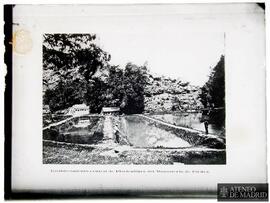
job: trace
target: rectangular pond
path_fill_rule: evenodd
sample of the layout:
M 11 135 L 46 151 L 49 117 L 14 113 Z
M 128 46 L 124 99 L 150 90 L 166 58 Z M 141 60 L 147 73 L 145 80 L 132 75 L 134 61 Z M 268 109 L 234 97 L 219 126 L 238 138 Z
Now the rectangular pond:
M 87 144 L 91 144 L 96 143 L 101 140 L 102 140 L 103 136 L 103 117 L 95 116 L 80 116 L 82 117 L 77 117 L 70 119 L 67 121 L 57 126 L 54 126 L 50 128 L 43 130 L 43 139 L 48 140 L 52 140 L 56 141 L 72 143 Z
M 126 136 L 130 144 L 136 147 L 145 148 L 152 148 L 150 147 L 157 148 L 182 148 L 191 147 L 192 145 L 186 141 L 177 136 L 173 133 L 155 125 L 156 124 L 152 123 L 145 119 L 136 115 L 132 115 L 134 116 L 126 116 L 121 118 L 121 131 L 124 136 Z

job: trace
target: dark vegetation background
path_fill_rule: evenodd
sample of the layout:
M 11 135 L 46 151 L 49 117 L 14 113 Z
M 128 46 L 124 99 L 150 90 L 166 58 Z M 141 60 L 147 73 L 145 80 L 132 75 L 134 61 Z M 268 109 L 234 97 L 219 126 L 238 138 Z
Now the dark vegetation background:
M 210 118 L 209 117 L 210 121 L 219 125 L 224 125 L 225 119 L 225 66 L 225 62 L 223 54 L 220 59 L 216 65 L 212 70 L 211 72 L 208 80 L 201 89 L 200 98 L 201 101 L 204 107 L 208 109 L 212 109 L 213 110 L 203 112 L 206 114 L 208 113 Z M 221 109 L 216 109 L 216 108 L 220 108 Z

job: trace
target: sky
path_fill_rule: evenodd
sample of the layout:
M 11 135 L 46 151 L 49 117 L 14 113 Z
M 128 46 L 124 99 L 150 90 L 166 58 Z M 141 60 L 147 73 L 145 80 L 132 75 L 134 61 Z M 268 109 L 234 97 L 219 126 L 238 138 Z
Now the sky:
M 146 15 L 140 16 L 131 16 L 119 17 L 115 16 L 108 18 L 98 18 L 99 24 L 93 28 L 98 37 L 99 45 L 104 50 L 111 54 L 111 64 L 118 65 L 123 69 L 129 61 L 137 65 L 143 65 L 146 61 L 150 72 L 175 78 L 179 78 L 194 85 L 202 86 L 207 80 L 210 73 L 210 68 L 216 65 L 224 51 L 224 33 L 220 30 L 215 30 L 215 20 L 206 18 L 196 18 L 191 20 L 189 16 L 173 15 L 158 15 L 154 16 Z

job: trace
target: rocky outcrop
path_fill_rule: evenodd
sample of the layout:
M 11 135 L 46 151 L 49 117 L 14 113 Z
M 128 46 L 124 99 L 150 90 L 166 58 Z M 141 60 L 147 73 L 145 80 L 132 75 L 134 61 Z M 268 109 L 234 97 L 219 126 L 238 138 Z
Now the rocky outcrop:
M 188 82 L 184 82 L 179 79 L 174 79 L 162 76 L 160 77 L 149 74 L 149 81 L 146 87 L 145 92 L 145 111 L 148 112 L 180 111 L 184 111 L 190 109 L 198 109 L 203 107 L 199 99 L 200 87 L 191 85 Z

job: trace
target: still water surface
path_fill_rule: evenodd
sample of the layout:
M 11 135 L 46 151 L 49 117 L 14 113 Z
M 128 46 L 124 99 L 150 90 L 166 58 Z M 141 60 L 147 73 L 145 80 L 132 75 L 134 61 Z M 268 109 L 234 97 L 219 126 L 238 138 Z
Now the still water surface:
M 134 116 L 126 116 L 121 118 L 121 127 L 122 131 L 133 146 L 140 147 L 151 147 L 174 148 L 183 148 L 192 146 L 189 143 L 182 139 L 178 137 L 174 134 L 170 132 L 155 126 L 155 125 L 151 124 L 145 119 L 138 116 L 132 115 Z
M 192 128 L 193 129 L 199 130 L 204 132 L 205 130 L 204 124 L 202 121 L 202 113 L 181 113 L 177 114 L 168 114 L 152 115 L 150 116 L 159 120 L 165 121 L 165 122 L 179 126 Z M 223 128 L 223 126 L 218 126 L 214 124 L 209 124 L 208 126 L 208 130 L 210 134 L 214 134 L 218 135 L 222 132 Z

